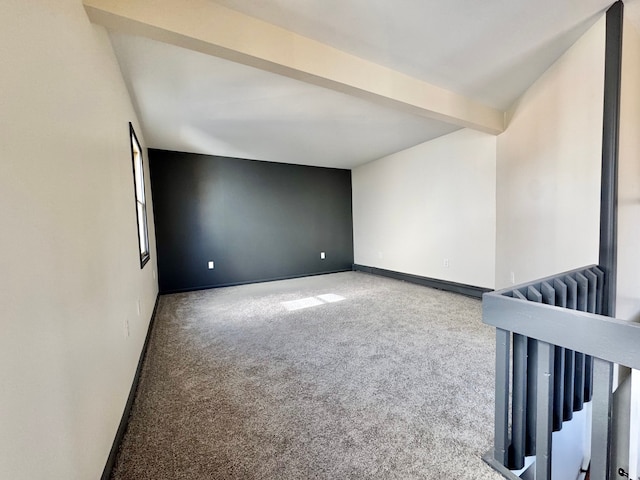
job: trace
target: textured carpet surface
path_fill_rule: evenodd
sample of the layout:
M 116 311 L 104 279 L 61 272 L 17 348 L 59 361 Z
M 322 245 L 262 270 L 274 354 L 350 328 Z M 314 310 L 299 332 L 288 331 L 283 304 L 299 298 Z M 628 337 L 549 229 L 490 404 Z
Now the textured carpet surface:
M 481 323 L 481 301 L 364 273 L 345 273 L 163 296 L 160 300 L 155 325 L 126 436 L 120 450 L 113 479 L 219 479 L 501 479 L 479 457 L 492 446 L 494 343 L 493 330 Z

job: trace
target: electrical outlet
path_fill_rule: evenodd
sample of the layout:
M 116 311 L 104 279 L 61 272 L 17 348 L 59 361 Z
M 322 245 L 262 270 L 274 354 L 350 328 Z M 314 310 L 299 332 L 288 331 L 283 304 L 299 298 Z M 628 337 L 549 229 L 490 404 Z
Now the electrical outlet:
M 325 252 L 321 252 L 320 254 L 320 258 L 323 259 L 325 259 Z
M 449 260 L 448 258 L 444 258 L 443 263 L 443 264 L 445 268 L 449 268 Z
M 512 272 L 510 274 L 510 279 L 512 284 L 515 284 L 515 274 L 516 273 Z
M 210 269 L 214 269 L 214 261 L 209 261 L 208 264 L 208 268 Z

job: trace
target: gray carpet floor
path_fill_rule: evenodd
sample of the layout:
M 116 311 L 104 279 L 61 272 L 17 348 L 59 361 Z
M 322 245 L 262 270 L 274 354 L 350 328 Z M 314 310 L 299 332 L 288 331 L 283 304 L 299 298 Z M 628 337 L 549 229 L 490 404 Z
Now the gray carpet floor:
M 479 458 L 492 445 L 494 356 L 494 330 L 482 324 L 480 300 L 363 273 L 344 273 L 162 296 L 131 417 L 112 478 L 116 480 L 211 479 L 502 479 Z

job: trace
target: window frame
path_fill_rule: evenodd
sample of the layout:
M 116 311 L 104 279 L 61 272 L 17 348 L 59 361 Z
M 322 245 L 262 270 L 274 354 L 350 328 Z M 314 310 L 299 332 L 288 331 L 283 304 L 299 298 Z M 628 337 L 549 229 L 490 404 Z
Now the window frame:
M 129 122 L 130 143 L 134 191 L 134 199 L 136 210 L 138 249 L 140 257 L 140 268 L 143 269 L 146 264 L 150 259 L 149 231 L 147 216 L 146 190 L 145 182 L 143 150 L 141 146 L 131 122 Z

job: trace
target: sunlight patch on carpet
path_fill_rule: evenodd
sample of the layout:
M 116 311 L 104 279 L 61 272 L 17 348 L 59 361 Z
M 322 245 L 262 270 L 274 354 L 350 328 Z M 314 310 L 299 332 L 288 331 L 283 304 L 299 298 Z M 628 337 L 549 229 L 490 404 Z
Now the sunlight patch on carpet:
M 339 295 L 333 294 L 325 294 L 314 297 L 309 297 L 297 300 L 292 301 L 280 302 L 287 310 L 292 311 L 316 306 L 321 305 L 328 303 L 333 303 L 345 300 L 345 298 Z
M 331 294 L 326 294 L 322 295 L 319 295 L 315 298 L 318 298 L 324 302 L 329 303 L 333 303 L 345 300 L 345 297 L 339 296 L 341 295 Z
M 311 307 L 324 304 L 323 302 L 314 297 L 309 297 L 301 299 L 292 301 L 282 302 L 282 304 L 287 310 L 292 311 Z

